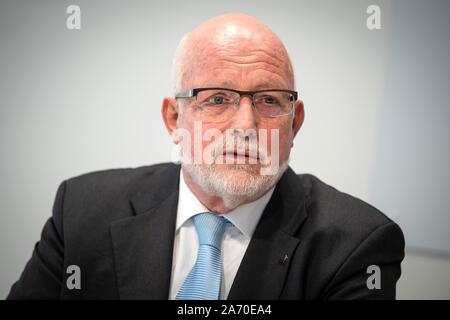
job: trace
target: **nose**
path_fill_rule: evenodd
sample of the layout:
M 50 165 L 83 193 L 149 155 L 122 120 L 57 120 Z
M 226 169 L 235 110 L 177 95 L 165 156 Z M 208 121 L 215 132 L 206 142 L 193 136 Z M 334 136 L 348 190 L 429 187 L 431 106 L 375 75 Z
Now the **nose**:
M 240 129 L 244 130 L 249 129 L 255 129 L 256 127 L 255 111 L 252 105 L 252 98 L 248 96 L 242 96 L 239 102 L 239 105 L 235 114 L 233 118 L 233 129 Z

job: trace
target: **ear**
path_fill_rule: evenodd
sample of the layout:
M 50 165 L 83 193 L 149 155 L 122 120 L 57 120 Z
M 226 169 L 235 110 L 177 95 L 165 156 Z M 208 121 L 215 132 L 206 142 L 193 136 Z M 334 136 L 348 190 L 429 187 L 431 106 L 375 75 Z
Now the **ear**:
M 292 125 L 293 133 L 293 134 L 294 139 L 296 135 L 300 129 L 303 123 L 305 114 L 304 113 L 304 105 L 302 100 L 298 100 L 295 102 L 294 109 L 294 117 Z
M 175 98 L 171 97 L 164 97 L 163 101 L 162 102 L 161 112 L 164 123 L 168 131 L 169 135 L 173 136 L 172 135 L 172 134 L 177 127 L 177 122 L 179 113 L 178 108 L 178 106 Z M 176 143 L 178 142 L 173 141 Z

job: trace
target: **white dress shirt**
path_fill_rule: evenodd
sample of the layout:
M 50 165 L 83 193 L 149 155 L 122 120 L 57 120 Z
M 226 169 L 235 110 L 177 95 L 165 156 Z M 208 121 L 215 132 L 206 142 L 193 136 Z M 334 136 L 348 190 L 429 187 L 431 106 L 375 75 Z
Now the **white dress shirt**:
M 263 212 L 273 193 L 274 187 L 265 194 L 265 195 L 253 202 L 242 205 L 238 207 L 226 214 L 219 214 L 229 220 L 232 224 L 227 223 L 223 238 L 221 252 L 223 267 L 222 280 L 219 299 L 226 299 L 240 264 L 256 227 Z M 195 227 L 191 218 L 197 214 L 209 211 L 196 197 L 187 186 L 184 180 L 182 171 L 180 172 L 179 193 L 175 235 L 173 253 L 171 280 L 169 296 L 169 299 L 174 300 L 178 292 L 195 263 L 198 249 L 198 242 L 197 233 Z

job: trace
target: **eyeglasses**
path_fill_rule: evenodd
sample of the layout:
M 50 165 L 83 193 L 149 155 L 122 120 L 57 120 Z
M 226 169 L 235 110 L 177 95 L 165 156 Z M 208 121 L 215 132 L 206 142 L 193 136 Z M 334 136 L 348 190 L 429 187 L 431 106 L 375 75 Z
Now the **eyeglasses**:
M 266 118 L 274 118 L 292 114 L 294 103 L 298 97 L 298 93 L 295 91 L 280 89 L 270 89 L 255 91 L 242 91 L 225 88 L 196 88 L 185 92 L 181 92 L 175 95 L 175 99 L 195 98 L 194 107 L 198 108 L 201 117 L 203 121 L 214 122 L 221 122 L 230 119 L 236 112 L 239 107 L 240 101 L 243 96 L 247 96 L 251 98 L 253 107 L 260 116 Z

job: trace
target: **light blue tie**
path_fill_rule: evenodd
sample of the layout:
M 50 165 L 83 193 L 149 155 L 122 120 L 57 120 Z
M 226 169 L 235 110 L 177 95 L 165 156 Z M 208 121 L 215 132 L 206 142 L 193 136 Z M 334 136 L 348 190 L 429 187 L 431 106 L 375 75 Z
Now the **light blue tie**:
M 226 219 L 213 213 L 202 213 L 193 217 L 194 224 L 198 235 L 199 245 L 196 262 L 191 271 L 188 275 L 177 295 L 175 300 L 217 300 L 219 296 L 222 274 L 221 249 L 222 238 L 225 227 Z

